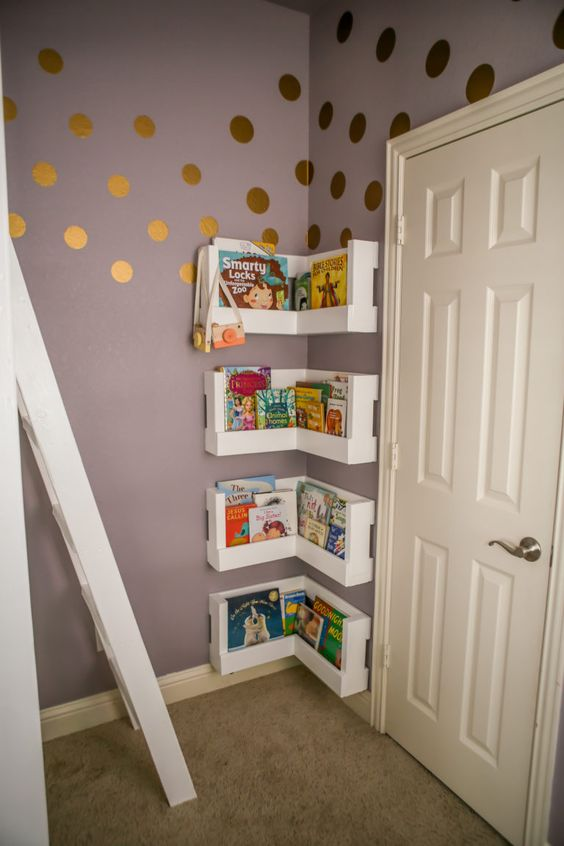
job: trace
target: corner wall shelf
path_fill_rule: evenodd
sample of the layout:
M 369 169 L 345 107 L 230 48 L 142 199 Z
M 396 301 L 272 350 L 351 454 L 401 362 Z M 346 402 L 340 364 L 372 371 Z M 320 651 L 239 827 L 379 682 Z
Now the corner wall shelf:
M 206 416 L 205 450 L 215 455 L 230 455 L 292 450 L 296 449 L 318 456 L 349 464 L 374 462 L 377 455 L 377 439 L 374 435 L 374 404 L 378 398 L 378 375 L 339 372 L 348 376 L 348 400 L 346 430 L 346 438 L 299 428 L 291 428 L 230 432 L 225 430 L 225 394 L 223 373 L 218 371 L 206 371 L 205 377 Z M 294 369 L 290 370 L 271 370 L 272 387 L 288 387 L 299 381 L 318 381 L 334 378 L 337 371 Z
M 211 624 L 210 662 L 219 674 L 225 675 L 292 655 L 296 656 L 303 664 L 340 697 L 346 697 L 366 690 L 368 685 L 368 669 L 366 665 L 366 644 L 370 636 L 371 618 L 322 586 L 305 576 L 291 578 L 209 595 L 209 609 Z M 282 592 L 295 589 L 304 589 L 307 595 L 312 598 L 317 595 L 348 616 L 343 621 L 342 664 L 340 671 L 298 635 L 292 635 L 235 651 L 229 652 L 227 646 L 227 597 L 267 589 L 276 586 Z
M 370 538 L 375 517 L 375 506 L 374 501 L 325 483 L 304 476 L 278 479 L 276 483 L 276 489 L 295 489 L 299 481 L 309 482 L 333 491 L 346 502 L 346 519 L 345 558 L 341 558 L 298 535 L 255 543 L 226 547 L 225 514 L 225 496 L 214 488 L 209 488 L 206 493 L 208 516 L 207 561 L 215 569 L 222 572 L 295 556 L 347 587 L 370 582 L 373 577 L 374 560 L 370 556 Z

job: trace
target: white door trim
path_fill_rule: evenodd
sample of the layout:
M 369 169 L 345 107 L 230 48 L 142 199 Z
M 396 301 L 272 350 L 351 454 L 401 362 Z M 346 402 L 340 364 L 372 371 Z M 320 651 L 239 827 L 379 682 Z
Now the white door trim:
M 380 401 L 381 422 L 378 463 L 379 470 L 372 678 L 372 705 L 371 722 L 382 733 L 386 727 L 386 694 L 387 672 L 383 658 L 389 633 L 395 476 L 391 460 L 392 446 L 397 440 L 399 352 L 401 249 L 397 244 L 397 222 L 402 213 L 405 164 L 409 158 L 564 99 L 564 64 L 387 142 L 386 219 L 383 305 L 383 341 Z M 549 589 L 537 710 L 537 723 L 534 741 L 526 819 L 525 846 L 546 842 L 547 837 L 564 668 L 564 434 L 561 449 L 560 473 L 554 532 L 554 547 Z

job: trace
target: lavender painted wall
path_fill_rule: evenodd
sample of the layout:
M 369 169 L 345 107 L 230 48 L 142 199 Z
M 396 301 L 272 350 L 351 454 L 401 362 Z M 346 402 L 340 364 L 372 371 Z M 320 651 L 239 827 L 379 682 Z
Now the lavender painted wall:
M 219 479 L 270 472 L 283 476 L 304 473 L 305 457 L 299 453 L 218 458 L 204 453 L 203 371 L 223 363 L 271 364 L 280 367 L 303 367 L 307 354 L 307 340 L 251 337 L 244 348 L 205 356 L 189 346 L 194 288 L 180 279 L 178 268 L 195 260 L 195 249 L 209 240 L 200 230 L 201 218 L 214 216 L 223 235 L 258 238 L 266 227 L 278 231 L 282 252 L 304 251 L 308 190 L 293 176 L 297 162 L 308 157 L 308 17 L 258 0 L 220 0 L 213 4 L 187 3 L 182 0 L 73 3 L 68 0 L 2 2 L 0 24 L 5 95 L 15 104 L 17 116 L 6 124 L 10 211 L 25 219 L 26 232 L 14 242 L 97 502 L 154 668 L 159 675 L 208 661 L 208 593 L 294 574 L 302 565 L 293 560 L 220 575 L 205 563 L 205 489 Z M 25 438 L 22 451 L 33 610 L 41 706 L 49 706 L 114 687 L 104 656 L 95 652 L 94 631 Z M 230 133 L 230 121 L 238 115 L 247 117 L 255 127 L 252 142 L 239 144 Z M 268 192 L 270 208 L 259 215 L 247 207 L 247 192 L 256 185 Z M 57 74 L 41 69 L 37 55 L 46 48 L 57 50 L 65 64 Z M 38 161 L 53 165 L 58 177 L 52 186 L 39 185 L 31 173 Z M 63 236 L 70 224 L 83 227 L 89 239 L 83 250 L 68 247 Z M 290 73 L 302 84 L 298 100 L 284 99 L 279 90 L 279 78 Z M 106 182 L 112 174 L 126 175 L 131 185 L 127 197 L 111 196 Z M 88 137 L 79 137 L 68 128 L 70 116 L 84 113 L 94 125 Z M 129 261 L 135 274 L 128 284 L 117 284 L 110 271 L 117 259 Z M 141 137 L 132 125 L 137 115 L 149 115 L 157 129 L 152 137 Z M 154 218 L 167 222 L 169 237 L 161 242 L 150 239 L 146 227 Z M 190 185 L 181 176 L 186 163 L 196 164 L 202 173 L 200 184 Z
M 401 4 L 391 0 L 330 1 L 311 18 L 310 60 L 310 159 L 315 169 L 309 196 L 309 227 L 320 227 L 319 249 L 335 248 L 347 228 L 354 237 L 383 241 L 385 197 L 372 211 L 366 206 L 365 191 L 376 180 L 385 188 L 385 143 L 396 115 L 407 113 L 413 128 L 468 104 L 466 87 L 473 70 L 484 63 L 493 66 L 495 77 L 492 94 L 564 61 L 564 5 L 562 0 L 477 0 L 471 4 L 460 0 L 405 0 Z M 368 336 L 342 336 L 328 341 L 312 337 L 307 351 L 310 367 L 334 367 L 375 373 L 380 369 L 381 339 Z M 307 457 L 308 473 L 375 498 L 377 491 L 377 471 L 372 465 L 344 469 L 329 461 Z M 564 786 L 564 737 L 561 731 L 554 785 L 550 843 L 564 844 L 564 822 L 560 805 Z M 440 39 L 449 42 L 450 57 L 444 70 L 433 78 L 425 72 L 428 52 Z M 372 585 L 346 592 L 349 598 L 368 612 L 373 605 Z M 351 122 L 358 113 L 366 118 L 366 132 L 354 143 L 350 137 Z M 339 170 L 346 176 L 345 192 L 337 200 L 331 194 L 331 181 Z M 333 116 L 327 128 L 320 127 L 320 113 L 324 103 L 332 104 Z M 388 56 L 384 31 L 393 28 L 393 40 L 387 32 Z

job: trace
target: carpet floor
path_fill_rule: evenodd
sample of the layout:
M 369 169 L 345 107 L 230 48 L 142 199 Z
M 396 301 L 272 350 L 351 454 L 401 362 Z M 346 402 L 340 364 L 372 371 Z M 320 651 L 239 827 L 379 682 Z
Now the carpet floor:
M 335 844 L 339 846 L 450 846 L 480 844 L 500 846 L 507 842 L 391 739 L 375 732 L 302 666 L 171 705 L 169 709 L 198 794 L 197 800 L 169 809 L 141 732 L 134 732 L 124 719 L 45 743 L 44 750 L 51 846 L 139 846 L 145 844 L 157 846 L 265 846 Z

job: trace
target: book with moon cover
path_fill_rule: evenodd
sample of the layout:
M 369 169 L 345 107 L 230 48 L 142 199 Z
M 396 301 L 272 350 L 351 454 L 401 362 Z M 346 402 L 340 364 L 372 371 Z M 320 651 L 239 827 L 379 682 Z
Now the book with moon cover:
M 228 652 L 267 642 L 284 636 L 280 595 L 278 587 L 272 587 L 265 590 L 235 596 L 227 597 L 227 610 L 228 624 L 227 628 Z

